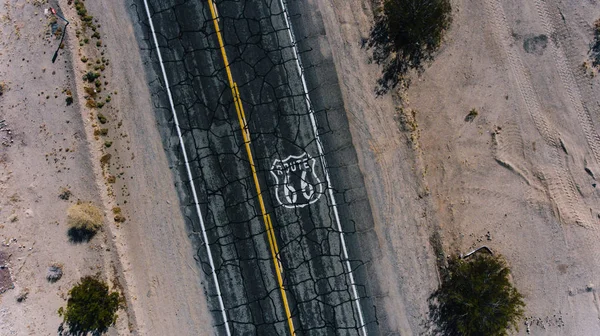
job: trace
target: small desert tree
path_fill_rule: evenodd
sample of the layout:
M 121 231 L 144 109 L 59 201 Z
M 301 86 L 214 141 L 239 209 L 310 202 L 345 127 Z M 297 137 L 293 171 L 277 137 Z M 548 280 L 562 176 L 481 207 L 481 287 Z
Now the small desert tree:
M 116 322 L 118 309 L 123 305 L 123 300 L 121 296 L 118 292 L 110 292 L 107 284 L 92 276 L 82 277 L 79 283 L 70 290 L 66 309 L 62 307 L 57 312 L 64 318 L 64 322 L 68 327 L 68 333 L 72 335 L 86 335 L 89 333 L 96 335 L 106 332 L 108 328 Z
M 384 65 L 383 75 L 379 82 L 378 94 L 382 94 L 402 82 L 406 83 L 406 75 L 409 70 L 422 68 L 423 62 L 432 60 L 434 52 L 439 48 L 445 32 L 450 26 L 452 9 L 450 0 L 384 0 L 382 13 L 376 21 L 368 41 L 368 47 L 373 49 L 374 61 Z
M 518 329 L 518 323 L 524 312 L 524 305 L 523 297 L 511 283 L 509 278 L 510 270 L 502 257 L 479 253 L 465 260 L 458 257 L 451 258 L 440 288 L 430 297 L 430 308 L 431 316 L 436 325 L 436 332 L 443 335 L 455 336 L 505 336 L 513 328 Z

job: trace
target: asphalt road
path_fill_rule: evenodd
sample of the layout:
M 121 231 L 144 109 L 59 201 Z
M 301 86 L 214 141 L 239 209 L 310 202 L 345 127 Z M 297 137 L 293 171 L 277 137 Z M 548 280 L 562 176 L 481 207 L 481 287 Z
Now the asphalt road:
M 143 36 L 149 55 L 149 75 L 158 113 L 168 120 L 162 124 L 167 149 L 177 170 L 178 184 L 193 237 L 198 243 L 198 261 L 205 273 L 204 284 L 215 321 L 215 334 L 243 335 L 373 335 L 377 333 L 375 310 L 365 286 L 368 280 L 361 265 L 366 257 L 358 248 L 356 230 L 370 226 L 370 209 L 362 190 L 362 176 L 356 167 L 356 156 L 352 147 L 333 64 L 322 54 L 312 51 L 310 34 L 319 34 L 319 26 L 305 26 L 309 8 L 292 3 L 289 8 L 278 0 L 218 0 L 211 11 L 210 1 L 135 1 L 134 10 L 145 31 Z M 180 139 L 185 147 L 185 157 L 181 150 Z M 302 36 L 296 45 L 294 36 Z

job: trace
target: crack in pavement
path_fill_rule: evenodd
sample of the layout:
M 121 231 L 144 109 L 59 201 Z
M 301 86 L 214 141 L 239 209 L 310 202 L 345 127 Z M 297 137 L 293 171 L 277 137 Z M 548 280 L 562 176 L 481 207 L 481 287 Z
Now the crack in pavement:
M 352 258 L 347 269 L 340 233 L 335 224 L 337 216 L 331 199 L 326 196 L 331 187 L 326 180 L 317 138 L 313 131 L 293 48 L 279 2 L 267 0 L 240 1 L 223 0 L 218 2 L 219 21 L 231 71 L 236 80 L 250 135 L 251 146 L 266 208 L 272 218 L 284 277 L 283 282 L 288 295 L 297 335 L 361 335 L 362 324 L 356 310 L 350 273 L 359 270 L 365 263 Z M 217 330 L 222 331 L 228 322 L 233 334 L 282 335 L 289 334 L 281 297 L 275 275 L 253 177 L 226 72 L 221 56 L 211 15 L 206 2 L 150 0 L 149 6 L 171 91 L 191 171 L 191 181 L 196 188 L 206 228 L 207 242 L 212 253 L 228 321 L 221 320 L 213 283 L 204 283 L 210 309 L 214 310 Z M 190 237 L 200 237 L 200 230 L 191 212 L 193 206 L 186 174 L 180 174 L 179 188 L 183 190 L 182 198 L 188 203 L 185 215 L 193 229 Z M 165 90 L 160 79 L 150 80 L 156 110 L 170 110 L 165 98 Z M 196 257 L 206 275 L 213 274 L 204 246 L 200 246 Z M 145 35 L 151 66 L 156 66 L 157 60 L 150 37 Z M 147 28 L 149 23 L 135 2 L 139 25 Z M 367 296 L 364 286 L 357 285 L 359 300 Z M 354 232 L 354 223 L 345 223 L 345 235 Z M 175 152 L 179 170 L 183 170 L 180 150 Z M 318 128 L 319 135 L 331 131 L 332 126 Z M 341 190 L 340 199 L 346 202 L 345 194 L 353 188 Z M 346 150 L 342 147 L 323 154 Z M 366 323 L 377 324 L 376 317 Z

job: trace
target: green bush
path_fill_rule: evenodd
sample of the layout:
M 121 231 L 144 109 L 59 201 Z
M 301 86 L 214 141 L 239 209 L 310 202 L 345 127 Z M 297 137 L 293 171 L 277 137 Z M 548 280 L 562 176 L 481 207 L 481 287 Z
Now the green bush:
M 96 79 L 100 77 L 100 74 L 96 72 L 90 71 L 83 76 L 83 80 L 86 81 L 88 81 L 90 83 L 94 82 Z
M 505 336 L 513 328 L 518 330 L 518 324 L 524 313 L 524 305 L 523 297 L 512 284 L 509 277 L 510 271 L 506 263 L 502 257 L 478 253 L 466 260 L 455 256 L 450 259 L 440 287 L 430 298 L 430 310 L 432 321 L 436 324 L 434 328 L 438 334 L 452 336 Z
M 110 292 L 108 286 L 103 282 L 92 276 L 86 276 L 81 279 L 79 283 L 70 290 L 66 309 L 62 307 L 58 310 L 59 315 L 63 317 L 64 323 L 68 326 L 69 334 L 76 335 L 86 335 L 90 333 L 97 335 L 105 332 L 116 322 L 118 309 L 123 306 L 124 300 L 118 292 Z
M 450 26 L 452 9 L 450 0 L 385 0 L 383 4 L 383 14 L 378 18 L 368 41 L 368 47 L 373 49 L 374 62 L 384 65 L 383 76 L 378 82 L 378 93 L 382 94 L 401 83 L 408 84 L 406 77 L 407 72 L 412 69 L 422 69 L 423 62 L 432 60 L 434 52 L 439 48 L 445 32 Z

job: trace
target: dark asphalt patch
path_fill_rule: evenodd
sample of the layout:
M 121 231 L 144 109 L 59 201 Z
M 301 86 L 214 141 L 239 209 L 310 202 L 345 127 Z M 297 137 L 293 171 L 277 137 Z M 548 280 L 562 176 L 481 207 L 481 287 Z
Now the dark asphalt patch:
M 328 334 L 358 335 L 360 325 L 358 321 L 331 201 L 326 195 L 330 187 L 326 182 L 316 141 L 289 39 L 285 30 L 282 12 L 276 1 L 218 1 L 218 9 L 227 52 L 246 112 L 257 169 L 268 211 L 272 216 L 279 245 L 286 289 L 291 297 L 292 313 L 299 335 Z M 204 1 L 150 1 L 155 26 L 193 174 L 193 181 L 198 191 L 210 245 L 230 325 L 234 334 L 287 335 L 288 331 L 250 169 L 210 14 Z M 348 177 L 355 180 L 356 173 L 348 171 L 347 177 L 333 177 L 336 197 L 341 204 L 343 221 L 349 217 L 345 200 L 349 183 L 343 181 Z M 210 306 L 214 310 L 217 327 L 221 324 L 215 295 L 210 282 L 205 282 Z M 321 136 L 337 127 L 328 124 L 327 110 L 317 111 Z M 154 82 L 157 109 L 168 109 L 164 94 L 159 82 Z M 186 174 L 179 174 L 182 197 L 190 205 Z M 272 170 L 277 162 L 292 165 L 298 158 L 308 159 L 308 164 L 297 163 L 296 170 L 289 168 Z M 198 259 L 205 271 L 210 271 L 203 248 L 198 248 Z M 351 271 L 359 273 L 363 262 L 353 257 Z M 192 228 L 199 230 L 188 207 L 185 211 Z M 166 139 L 166 146 L 177 151 L 176 142 Z M 352 233 L 353 225 L 344 224 L 344 231 Z M 360 285 L 361 302 L 366 298 L 364 288 Z M 334 172 L 341 173 L 348 168 L 337 166 Z M 372 312 L 367 323 L 376 323 Z M 144 15 L 139 15 L 141 24 L 145 25 Z

